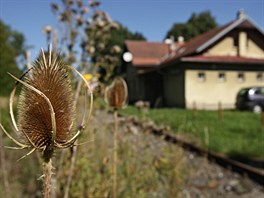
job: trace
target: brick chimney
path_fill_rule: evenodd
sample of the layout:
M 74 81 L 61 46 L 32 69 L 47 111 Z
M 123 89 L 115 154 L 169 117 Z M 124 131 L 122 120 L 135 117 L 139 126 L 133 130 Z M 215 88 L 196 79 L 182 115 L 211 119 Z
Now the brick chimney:
M 239 9 L 239 11 L 237 13 L 237 19 L 241 19 L 245 17 L 246 15 L 245 11 L 243 10 L 245 9 Z
M 238 37 L 238 52 L 239 56 L 246 56 L 247 48 L 247 33 L 243 31 L 240 31 Z
M 247 48 L 247 32 L 241 30 L 238 34 L 238 55 L 241 56 L 246 56 Z M 237 13 L 237 20 L 240 20 L 246 17 L 246 13 L 245 13 L 244 9 L 240 9 Z

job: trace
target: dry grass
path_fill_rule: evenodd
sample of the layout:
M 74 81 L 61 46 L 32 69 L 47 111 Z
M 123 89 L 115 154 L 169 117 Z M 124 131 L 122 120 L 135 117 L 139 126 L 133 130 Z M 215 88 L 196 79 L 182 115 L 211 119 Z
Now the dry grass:
M 8 104 L 8 98 L 6 97 L 1 96 L 3 97 L 1 97 L 0 95 L 0 109 L 1 109 L 5 108 Z
M 119 134 L 117 172 L 118 181 L 117 190 L 117 197 L 143 197 L 178 197 L 182 182 L 186 172 L 183 166 L 183 151 L 177 147 L 168 144 L 139 129 L 133 127 L 129 121 L 121 120 Z M 112 191 L 113 135 L 113 117 L 109 115 L 104 111 L 96 111 L 80 139 L 79 143 L 89 140 L 95 140 L 79 147 L 76 159 L 72 180 L 69 191 L 69 197 L 75 198 L 80 197 L 112 197 Z M 18 163 L 14 163 L 17 159 L 23 155 L 25 151 L 15 151 L 5 149 L 7 169 L 5 170 L 9 180 L 11 191 L 10 197 L 42 197 L 42 190 L 41 183 L 38 179 L 41 175 L 41 165 L 38 154 L 35 153 Z M 56 160 L 53 165 L 56 170 L 56 180 L 53 182 L 56 187 L 56 193 L 57 197 L 63 197 L 71 164 L 70 159 L 73 151 L 69 150 L 60 150 L 55 152 Z M 5 196 L 5 190 L 1 181 L 0 189 L 0 197 Z M 4 139 L 5 145 L 9 144 L 9 140 L 5 137 Z M 3 174 L 0 174 L 0 182 L 3 178 Z
M 182 166 L 183 158 L 182 150 L 177 147 L 168 144 L 147 133 L 138 129 L 133 129 L 129 122 L 125 121 L 121 123 L 121 128 L 118 133 L 119 140 L 118 143 L 117 179 L 118 177 L 117 190 L 117 197 L 177 197 L 184 174 L 184 167 Z M 111 197 L 112 193 L 112 183 L 113 145 L 113 130 L 111 117 L 104 112 L 99 112 L 94 118 L 90 130 L 89 136 L 95 132 L 95 141 L 79 148 L 76 164 L 76 171 L 74 175 L 73 182 L 70 191 L 70 197 Z M 82 137 L 86 139 L 90 137 Z M 61 178 L 65 177 L 61 175 Z

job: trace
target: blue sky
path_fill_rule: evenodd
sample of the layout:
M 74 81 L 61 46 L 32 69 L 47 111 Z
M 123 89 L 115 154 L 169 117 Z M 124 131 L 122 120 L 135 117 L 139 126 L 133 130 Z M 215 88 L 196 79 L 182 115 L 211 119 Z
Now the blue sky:
M 257 23 L 262 30 L 264 29 L 264 0 L 101 0 L 102 3 L 100 9 L 107 11 L 112 18 L 120 22 L 134 32 L 135 31 L 142 33 L 149 41 L 162 41 L 166 33 L 175 22 L 186 22 L 192 13 L 194 12 L 198 13 L 202 11 L 209 10 L 216 20 L 219 25 L 224 24 L 234 19 L 238 10 L 243 8 L 247 14 Z M 55 2 L 60 3 L 60 0 L 0 0 L 0 18 L 14 29 L 23 33 L 27 40 L 27 44 L 34 46 L 31 55 L 35 57 L 41 47 L 46 47 L 46 42 L 44 33 L 42 32 L 42 28 L 46 25 L 51 25 L 56 27 L 57 23 L 55 16 L 50 12 L 50 3 Z

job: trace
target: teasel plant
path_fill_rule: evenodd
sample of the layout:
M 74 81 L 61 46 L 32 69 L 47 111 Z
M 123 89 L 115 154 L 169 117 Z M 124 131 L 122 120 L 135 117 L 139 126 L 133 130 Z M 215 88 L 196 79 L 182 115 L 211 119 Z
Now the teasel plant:
M 114 119 L 114 128 L 113 149 L 113 176 L 112 174 L 113 180 L 113 198 L 117 198 L 117 173 L 118 155 L 117 150 L 118 152 L 118 109 L 124 108 L 127 102 L 128 94 L 127 84 L 126 84 L 125 80 L 121 77 L 116 77 L 110 85 L 106 87 L 105 92 L 105 100 L 109 107 L 113 109 Z
M 47 53 L 42 49 L 38 58 L 26 72 L 19 78 L 9 74 L 16 82 L 16 83 L 10 95 L 9 104 L 9 108 L 11 120 L 17 135 L 17 140 L 8 132 L 0 122 L 0 129 L 18 146 L 14 147 L 5 146 L 8 148 L 17 149 L 29 149 L 30 151 L 19 159 L 20 160 L 30 155 L 35 151 L 39 151 L 42 153 L 43 165 L 43 174 L 41 178 L 43 179 L 43 194 L 45 198 L 49 198 L 51 193 L 51 181 L 53 173 L 52 159 L 56 149 L 62 149 L 71 148 L 77 146 L 75 142 L 81 134 L 85 126 L 87 120 L 91 115 L 93 103 L 93 95 L 89 85 L 81 73 L 77 71 L 74 67 L 68 65 L 61 60 L 56 52 L 49 48 Z M 70 70 L 77 74 L 86 86 L 85 91 L 86 95 L 85 100 L 85 109 L 80 124 L 77 128 L 76 132 L 73 131 L 76 116 L 75 107 L 77 103 L 73 98 L 73 90 L 70 77 L 71 77 Z M 23 86 L 19 95 L 17 110 L 18 110 L 17 121 L 14 115 L 14 100 L 17 87 L 20 83 Z M 86 106 L 89 100 L 89 111 Z

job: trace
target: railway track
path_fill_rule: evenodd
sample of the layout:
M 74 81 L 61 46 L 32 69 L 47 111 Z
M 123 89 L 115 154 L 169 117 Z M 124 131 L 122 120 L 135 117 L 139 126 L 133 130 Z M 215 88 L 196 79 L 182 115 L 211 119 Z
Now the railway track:
M 209 160 L 222 166 L 223 167 L 247 177 L 263 186 L 264 186 L 264 167 L 258 168 L 249 165 L 241 162 L 237 160 L 231 159 L 227 156 L 205 149 L 191 143 L 184 140 L 180 139 L 174 135 L 163 129 L 165 128 L 158 127 L 154 125 L 151 125 L 147 126 L 148 130 L 154 135 L 162 137 L 165 141 L 170 142 L 168 143 L 176 144 L 189 151 L 194 152 L 201 156 L 207 157 L 208 159 Z M 144 128 L 143 124 L 139 121 L 135 119 L 133 119 L 133 123 Z

